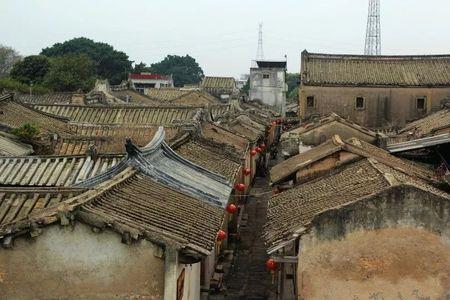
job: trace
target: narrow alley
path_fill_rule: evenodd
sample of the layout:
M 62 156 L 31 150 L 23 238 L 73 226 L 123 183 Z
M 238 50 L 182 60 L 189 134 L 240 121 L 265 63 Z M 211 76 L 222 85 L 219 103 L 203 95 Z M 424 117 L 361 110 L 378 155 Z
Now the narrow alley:
M 226 295 L 225 299 L 275 299 L 270 295 L 274 295 L 273 288 L 271 284 L 272 279 L 270 274 L 267 270 L 265 264 L 267 257 L 265 246 L 261 236 L 262 231 L 266 218 L 266 212 L 267 202 L 270 196 L 270 188 L 266 178 L 256 178 L 255 184 L 251 191 L 251 196 L 248 198 L 246 208 L 246 219 L 241 229 L 241 238 L 236 250 L 235 255 L 234 263 L 231 268 L 225 279 Z

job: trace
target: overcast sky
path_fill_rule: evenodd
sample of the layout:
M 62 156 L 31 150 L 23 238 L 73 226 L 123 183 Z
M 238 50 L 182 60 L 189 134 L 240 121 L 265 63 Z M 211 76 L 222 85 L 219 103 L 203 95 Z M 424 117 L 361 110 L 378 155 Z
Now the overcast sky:
M 248 73 L 251 61 L 256 55 L 259 22 L 263 22 L 264 53 L 266 59 L 281 59 L 288 55 L 288 68 L 290 72 L 299 72 L 300 54 L 303 49 L 313 52 L 362 54 L 363 50 L 368 6 L 368 0 L 280 0 L 276 1 L 258 0 L 132 0 L 125 1 L 107 0 L 0 0 L 0 43 L 13 47 L 23 55 L 37 54 L 44 47 L 76 37 L 84 36 L 99 41 L 106 42 L 127 53 L 132 61 L 150 63 L 159 61 L 169 54 L 190 55 L 197 59 L 207 75 L 238 76 L 242 73 Z M 417 54 L 450 53 L 450 0 L 381 0 L 382 54 Z

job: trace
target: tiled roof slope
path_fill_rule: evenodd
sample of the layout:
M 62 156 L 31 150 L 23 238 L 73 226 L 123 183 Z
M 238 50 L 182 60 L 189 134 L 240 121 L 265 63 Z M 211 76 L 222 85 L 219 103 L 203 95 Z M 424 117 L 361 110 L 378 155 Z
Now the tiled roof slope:
M 446 128 L 450 127 L 450 109 L 444 109 L 439 111 L 421 119 L 415 121 L 406 125 L 400 132 L 401 133 L 414 132 L 418 136 L 423 136 L 427 135 L 432 134 L 436 131 Z
M 314 217 L 319 213 L 355 202 L 361 199 L 384 191 L 392 187 L 402 185 L 410 185 L 422 190 L 450 199 L 449 195 L 433 187 L 422 180 L 398 171 L 372 159 L 364 159 L 342 169 L 337 173 L 322 178 L 296 187 L 274 196 L 269 200 L 267 221 L 264 230 L 264 238 L 270 252 L 280 244 L 291 239 L 307 230 Z
M 20 102 L 32 104 L 68 104 L 72 103 L 72 98 L 74 94 L 75 93 L 52 93 L 50 94 L 44 94 L 40 95 L 34 94 L 35 95 L 25 94 L 16 94 L 15 96 Z
M 35 110 L 20 103 L 14 101 L 12 95 L 7 95 L 3 96 L 0 96 L 0 125 L 2 125 L 11 128 L 17 128 L 27 124 L 33 124 L 39 129 L 41 133 L 56 133 L 60 134 L 65 133 L 70 133 L 69 125 L 62 120 Z
M 208 170 L 185 159 L 172 150 L 166 141 L 163 127 L 161 126 L 151 142 L 143 148 L 138 148 L 129 139 L 126 144 L 127 154 L 127 159 L 104 174 L 87 180 L 80 184 L 82 187 L 93 187 L 99 182 L 103 181 L 105 176 L 110 178 L 114 172 L 116 174 L 127 166 L 131 166 L 138 169 L 158 182 L 182 191 L 192 196 L 221 207 L 225 207 L 232 189 L 231 184 L 227 179 L 222 176 Z
M 141 104 L 155 106 L 162 104 L 158 101 L 154 100 L 147 96 L 134 90 L 119 90 L 117 91 L 111 91 L 110 93 L 115 97 L 120 99 L 125 102 L 127 100 L 131 103 L 137 104 L 135 103 Z
M 241 164 L 237 158 L 231 154 L 226 152 L 219 144 L 208 142 L 202 139 L 191 139 L 174 150 L 183 157 L 188 160 L 213 172 L 223 176 L 229 180 L 232 184 L 234 182 L 239 171 Z
M 426 168 L 411 161 L 394 156 L 385 150 L 368 143 L 355 138 L 352 138 L 346 141 L 342 141 L 339 136 L 334 136 L 333 138 L 320 145 L 286 160 L 273 167 L 270 172 L 271 183 L 276 183 L 291 175 L 301 169 L 306 167 L 311 164 L 335 153 L 339 151 L 345 151 L 357 155 L 361 158 L 370 158 L 375 159 L 392 168 L 420 178 L 432 184 L 438 184 L 439 182 L 434 172 Z
M 201 86 L 205 88 L 216 88 L 229 89 L 233 89 L 235 86 L 235 79 L 231 77 L 220 77 L 206 76 L 203 80 Z
M 333 122 L 338 122 L 345 125 L 350 127 L 367 135 L 371 136 L 375 138 L 377 135 L 377 133 L 365 127 L 359 125 L 353 122 L 342 117 L 335 113 L 330 114 L 322 117 L 318 120 L 314 122 L 310 122 L 302 124 L 292 128 L 288 132 L 283 133 L 282 138 L 289 136 L 290 132 L 294 131 L 298 134 L 303 134 L 311 131 Z
M 14 193 L 10 193 L 2 203 L 4 190 L 0 189 L 0 214 L 5 214 L 0 225 L 0 238 L 22 234 L 39 227 L 49 225 L 59 221 L 68 223 L 68 219 L 80 219 L 85 223 L 100 228 L 109 228 L 134 240 L 144 238 L 153 241 L 159 245 L 168 243 L 181 251 L 188 250 L 189 255 L 194 251 L 202 255 L 209 255 L 215 243 L 217 232 L 222 225 L 224 213 L 223 208 L 208 203 L 161 183 L 135 168 L 127 167 L 113 177 L 105 180 L 92 189 L 84 193 L 80 193 L 81 189 L 71 190 L 45 191 L 41 189 L 42 193 L 27 193 L 16 189 Z
M 59 137 L 58 141 L 55 147 L 55 154 L 60 155 L 82 155 L 88 153 L 91 146 L 95 147 L 97 153 L 125 153 L 125 139 L 130 138 L 137 146 L 142 147 L 146 146 L 152 139 L 159 128 L 154 126 L 100 125 L 78 125 L 72 127 L 75 133 L 74 135 L 66 135 Z M 178 127 L 165 127 L 167 141 L 174 138 L 181 129 Z
M 147 96 L 151 98 L 160 102 L 170 102 L 177 99 L 187 95 L 193 92 L 192 90 L 186 90 L 175 88 L 163 88 L 159 89 L 157 88 L 147 89 Z
M 249 141 L 242 136 L 237 135 L 230 131 L 226 129 L 211 122 L 203 122 L 201 126 L 202 136 L 213 141 L 217 143 L 225 144 L 234 147 L 235 151 L 241 154 L 245 154 L 249 146 Z
M 32 153 L 33 153 L 33 147 L 30 145 L 21 142 L 15 137 L 5 133 L 1 132 L 0 133 L 0 156 L 17 156 L 28 155 Z
M 302 54 L 302 84 L 309 85 L 350 86 L 376 86 L 399 87 L 437 87 L 450 86 L 450 55 L 418 56 L 372 56 L 317 54 L 304 51 Z
M 332 139 L 330 139 L 325 142 L 305 152 L 301 153 L 279 163 L 271 168 L 270 173 L 270 180 L 272 184 L 276 183 L 293 174 L 310 164 L 328 156 L 338 151 L 342 150 L 341 146 Z
M 144 174 L 138 173 L 82 206 L 81 211 L 96 215 L 107 224 L 121 224 L 137 231 L 141 234 L 155 241 L 172 240 L 183 247 L 209 254 L 213 247 L 217 233 L 222 223 L 223 209 L 212 205 L 156 182 Z
M 21 220 L 26 218 L 31 214 L 37 213 L 46 208 L 54 206 L 85 191 L 84 189 L 74 188 L 38 188 L 40 189 L 32 188 L 14 188 L 0 187 L 0 226 Z
M 123 156 L 105 156 L 99 155 L 95 160 L 88 156 L 37 156 L 15 157 L 0 157 L 0 185 L 5 186 L 72 186 L 81 182 L 86 179 L 102 173 L 118 164 L 123 158 Z
M 172 151 L 164 141 L 164 135 L 161 127 L 151 143 L 141 150 L 130 142 L 127 143 L 127 158 L 106 172 L 83 182 L 77 187 L 89 189 L 89 191 L 64 201 L 64 202 L 35 213 L 31 213 L 13 223 L 0 225 L 0 238 L 26 232 L 31 229 L 32 224 L 43 226 L 59 221 L 68 223 L 67 219 L 71 214 L 87 223 L 100 228 L 108 227 L 132 239 L 146 238 L 159 244 L 170 244 L 181 250 L 195 251 L 202 255 L 209 255 L 215 243 L 217 232 L 222 225 L 224 210 L 232 190 L 231 186 L 225 178 L 193 164 L 187 161 Z
M 114 124 L 137 125 L 169 125 L 176 121 L 192 121 L 199 109 L 197 108 L 183 106 L 171 107 L 164 107 L 160 106 L 156 107 L 144 106 L 109 106 L 105 107 L 97 106 L 56 105 L 36 105 L 35 108 L 53 115 L 67 118 L 71 121 L 77 123 L 100 124 Z

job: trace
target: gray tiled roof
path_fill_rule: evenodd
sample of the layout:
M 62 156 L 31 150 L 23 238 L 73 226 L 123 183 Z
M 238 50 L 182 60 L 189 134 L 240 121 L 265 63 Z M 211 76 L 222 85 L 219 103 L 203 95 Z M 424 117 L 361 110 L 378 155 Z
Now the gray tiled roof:
M 302 54 L 302 84 L 309 85 L 352 86 L 409 86 L 413 87 L 422 86 L 428 87 L 433 86 L 450 86 L 450 55 L 416 56 L 372 56 L 317 54 L 304 51 Z

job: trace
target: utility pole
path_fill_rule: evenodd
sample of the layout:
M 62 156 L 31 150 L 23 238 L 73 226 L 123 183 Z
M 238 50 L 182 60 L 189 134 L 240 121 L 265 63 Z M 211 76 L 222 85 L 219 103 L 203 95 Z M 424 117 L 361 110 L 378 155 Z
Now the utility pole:
M 369 0 L 369 7 L 367 24 L 365 45 L 365 49 L 364 54 L 367 55 L 381 55 L 381 37 L 380 4 L 380 0 Z
M 256 58 L 257 61 L 264 60 L 263 42 L 263 34 L 262 29 L 263 25 L 261 22 L 259 25 L 258 43 L 258 47 L 257 51 Z

